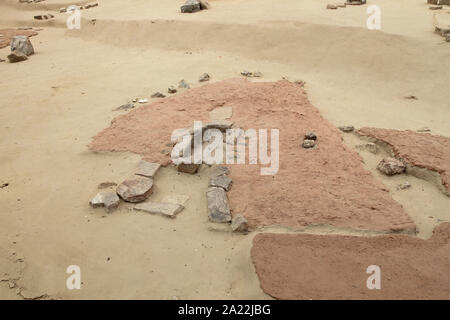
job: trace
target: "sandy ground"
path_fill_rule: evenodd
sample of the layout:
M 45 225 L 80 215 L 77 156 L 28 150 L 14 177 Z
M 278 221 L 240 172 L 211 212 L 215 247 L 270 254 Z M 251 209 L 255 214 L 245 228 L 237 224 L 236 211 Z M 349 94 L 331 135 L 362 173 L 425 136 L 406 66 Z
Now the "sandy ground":
M 310 101 L 334 125 L 353 124 L 356 128 L 365 126 L 400 129 L 417 129 L 428 125 L 434 134 L 450 137 L 450 92 L 446 85 L 450 76 L 450 48 L 433 30 L 432 13 L 423 1 L 376 1 L 382 8 L 382 31 L 370 31 L 365 28 L 366 15 L 364 6 L 325 11 L 326 1 L 282 1 L 231 0 L 211 1 L 213 9 L 186 16 L 177 11 L 182 1 L 99 1 L 101 6 L 84 11 L 81 30 L 65 30 L 65 16 L 56 14 L 56 20 L 47 22 L 33 21 L 31 16 L 49 12 L 68 5 L 69 1 L 47 1 L 33 5 L 20 5 L 11 0 L 0 3 L 0 28 L 33 26 L 43 28 L 32 40 L 36 53 L 27 61 L 15 64 L 0 62 L 0 184 L 10 183 L 0 190 L 0 297 L 13 299 L 28 298 L 156 298 L 166 299 L 229 298 L 271 298 L 262 291 L 250 257 L 250 250 L 255 232 L 245 236 L 210 231 L 207 219 L 204 193 L 194 191 L 206 187 L 208 178 L 206 171 L 194 176 L 178 175 L 172 168 L 162 168 L 155 180 L 155 199 L 170 192 L 188 194 L 192 199 L 175 221 L 132 211 L 124 204 L 112 215 L 89 208 L 88 201 L 95 194 L 98 183 L 111 180 L 118 182 L 131 173 L 140 157 L 130 153 L 93 154 L 86 146 L 118 113 L 111 110 L 135 97 L 147 97 L 185 79 L 196 87 L 198 75 L 208 71 L 214 82 L 238 76 L 242 70 L 261 70 L 264 81 L 305 79 Z M 385 178 L 375 171 L 375 167 L 381 156 L 361 151 L 365 167 L 388 188 L 393 198 L 401 204 L 417 226 L 419 238 L 429 238 L 435 225 L 450 220 L 450 201 L 432 183 L 408 176 L 412 189 L 399 191 L 395 188 L 405 177 Z M 66 267 L 73 264 L 81 266 L 83 286 L 81 290 L 66 290 Z M 362 235 L 359 231 L 325 227 L 307 227 L 303 232 Z M 353 135 L 343 135 L 345 143 L 353 149 L 361 140 Z M 0 58 L 5 59 L 10 49 L 0 49 Z M 404 99 L 409 95 L 417 96 L 419 100 Z M 89 19 L 97 19 L 94 26 Z

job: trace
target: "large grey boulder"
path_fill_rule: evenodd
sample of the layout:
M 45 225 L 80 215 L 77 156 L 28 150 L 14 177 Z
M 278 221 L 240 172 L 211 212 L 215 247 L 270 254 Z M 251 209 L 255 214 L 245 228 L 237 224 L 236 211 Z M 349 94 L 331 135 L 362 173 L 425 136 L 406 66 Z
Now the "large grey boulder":
M 125 201 L 134 203 L 143 201 L 149 197 L 152 193 L 153 180 L 151 178 L 137 177 L 126 180 L 119 185 L 116 190 L 117 194 Z
M 209 187 L 207 193 L 208 215 L 210 221 L 215 222 L 225 223 L 231 221 L 231 214 L 226 193 L 224 189 L 219 187 Z

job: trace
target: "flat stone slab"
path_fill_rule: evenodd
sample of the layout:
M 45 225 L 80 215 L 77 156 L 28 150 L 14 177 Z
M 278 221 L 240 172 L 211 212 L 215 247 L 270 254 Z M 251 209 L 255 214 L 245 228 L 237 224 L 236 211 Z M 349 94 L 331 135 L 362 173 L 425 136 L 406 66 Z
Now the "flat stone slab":
M 429 240 L 423 240 L 413 236 L 391 234 L 371 237 L 334 235 L 290 234 L 259 233 L 254 237 L 251 255 L 263 291 L 276 299 L 297 299 L 308 300 L 330 299 L 346 300 L 361 299 L 365 300 L 380 299 L 443 299 L 448 300 L 450 296 L 450 254 L 450 223 L 446 222 L 438 226 Z M 373 271 L 367 272 L 368 267 L 373 265 L 380 266 L 381 289 L 367 289 L 367 282 Z
M 143 201 L 149 197 L 152 193 L 153 181 L 151 178 L 137 177 L 136 178 L 132 178 L 124 181 L 118 186 L 116 191 L 119 196 L 125 201 L 134 203 Z
M 230 119 L 232 116 L 232 111 L 233 113 L 232 107 L 218 107 L 209 112 L 209 118 L 211 121 L 216 120 L 223 120 Z
M 178 213 L 181 212 L 184 208 L 183 206 L 179 204 L 169 203 L 148 202 L 144 202 L 144 203 L 137 204 L 134 208 L 134 209 L 139 211 L 143 211 L 154 214 L 160 214 L 171 218 L 175 218 Z
M 159 169 L 161 164 L 149 162 L 142 160 L 139 163 L 137 168 L 135 172 L 136 175 L 143 176 L 149 178 L 153 178 L 156 173 Z
M 177 204 L 181 205 L 185 207 L 186 203 L 190 200 L 189 196 L 185 195 L 167 195 L 169 196 L 165 196 L 162 200 L 163 203 L 170 203 Z
M 210 221 L 215 222 L 219 222 L 223 223 L 231 221 L 231 214 L 226 193 L 223 188 L 214 187 L 210 187 L 207 192 L 208 214 Z
M 92 207 L 95 208 L 100 207 L 104 207 L 107 212 L 108 212 L 118 207 L 120 202 L 120 199 L 115 192 L 103 191 L 105 192 L 100 192 L 89 202 Z

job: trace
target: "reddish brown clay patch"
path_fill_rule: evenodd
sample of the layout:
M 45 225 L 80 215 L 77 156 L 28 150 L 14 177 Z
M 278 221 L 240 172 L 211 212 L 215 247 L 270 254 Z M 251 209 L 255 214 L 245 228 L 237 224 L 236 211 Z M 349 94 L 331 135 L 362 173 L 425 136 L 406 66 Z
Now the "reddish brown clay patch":
M 251 228 L 273 225 L 289 227 L 299 227 L 311 224 L 324 224 L 342 227 L 377 230 L 415 230 L 415 225 L 402 208 L 362 165 L 359 155 L 344 146 L 339 131 L 322 117 L 316 108 L 311 105 L 302 86 L 285 81 L 269 83 L 233 79 L 189 90 L 181 94 L 141 107 L 115 119 L 109 128 L 105 129 L 94 138 L 90 146 L 93 150 L 130 151 L 143 155 L 147 160 L 167 164 L 171 159 L 163 153 L 174 129 L 192 126 L 194 120 L 208 121 L 208 111 L 220 106 L 229 106 L 233 108 L 232 120 L 242 129 L 280 129 L 280 168 L 275 176 L 260 176 L 260 165 L 230 165 L 233 186 L 228 194 L 233 214 L 242 213 L 248 220 Z M 312 149 L 304 149 L 301 145 L 306 131 L 314 131 L 318 138 L 318 145 Z
M 380 140 L 388 144 L 392 149 L 396 157 L 404 160 L 407 164 L 437 172 L 441 177 L 443 186 L 450 196 L 450 138 L 434 135 L 427 133 L 420 133 L 408 130 L 402 131 L 389 129 L 369 128 L 361 128 L 358 132 L 358 134 Z
M 445 223 L 435 229 L 433 237 L 426 241 L 406 235 L 386 235 L 369 238 L 350 236 L 294 234 L 274 234 L 266 233 L 255 235 L 251 254 L 262 288 L 267 294 L 280 299 L 450 299 L 450 223 Z M 381 270 L 381 289 L 368 289 L 366 283 L 369 276 L 366 272 L 369 265 L 378 265 Z
M 39 34 L 35 31 L 28 30 L 10 29 L 0 29 L 0 49 L 4 48 L 10 45 L 11 40 L 13 36 L 24 35 L 30 37 L 34 36 Z

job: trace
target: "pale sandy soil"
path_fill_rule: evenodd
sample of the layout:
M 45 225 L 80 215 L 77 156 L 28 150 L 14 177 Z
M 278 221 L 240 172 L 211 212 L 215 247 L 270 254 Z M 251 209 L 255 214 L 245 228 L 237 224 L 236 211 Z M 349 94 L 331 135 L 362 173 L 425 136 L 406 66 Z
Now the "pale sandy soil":
M 111 180 L 119 182 L 132 173 L 139 156 L 132 154 L 95 154 L 87 150 L 87 143 L 118 114 L 113 109 L 137 96 L 148 97 L 156 90 L 162 91 L 184 78 L 196 87 L 199 74 L 209 72 L 213 82 L 237 76 L 241 70 L 259 70 L 265 76 L 259 81 L 274 81 L 283 78 L 305 80 L 310 100 L 332 124 L 416 130 L 427 125 L 436 134 L 450 137 L 450 92 L 447 87 L 450 76 L 450 46 L 433 32 L 432 13 L 423 0 L 375 1 L 382 9 L 382 31 L 370 31 L 365 28 L 366 7 L 325 10 L 326 0 L 315 1 L 223 0 L 211 1 L 212 10 L 189 15 L 178 13 L 182 1 L 99 1 L 100 6 L 83 12 L 82 30 L 66 31 L 65 16 L 56 12 L 71 1 L 47 1 L 34 5 L 18 5 L 15 1 L 7 0 L 0 3 L 0 28 L 33 26 L 44 28 L 32 40 L 36 53 L 28 61 L 15 64 L 0 62 L 0 184 L 8 182 L 10 186 L 0 189 L 0 298 L 159 298 L 163 299 L 234 298 L 270 298 L 261 290 L 250 256 L 250 248 L 255 232 L 245 236 L 211 231 L 207 222 L 205 192 L 208 179 L 207 168 L 197 176 L 177 175 L 172 168 L 162 168 L 155 180 L 155 200 L 170 192 L 188 194 L 191 198 L 185 210 L 174 220 L 133 212 L 130 206 L 123 205 L 111 215 L 89 207 L 88 200 L 95 194 L 98 183 Z M 450 221 L 450 200 L 431 183 L 409 176 L 412 189 L 399 191 L 395 188 L 405 177 L 385 178 L 374 169 L 383 155 L 360 151 L 366 167 L 385 185 L 417 225 L 419 238 L 429 238 L 434 227 L 443 221 Z M 81 290 L 67 291 L 65 269 L 73 263 L 81 267 L 83 285 Z M 304 232 L 362 235 L 356 231 L 323 226 L 306 228 Z M 32 21 L 33 14 L 55 13 L 55 21 L 46 22 Z M 362 142 L 354 135 L 343 135 L 345 143 L 352 148 Z M 10 48 L 0 49 L 0 58 L 5 59 Z M 416 95 L 418 100 L 403 99 L 408 95 Z M 94 27 L 89 20 L 97 19 Z

